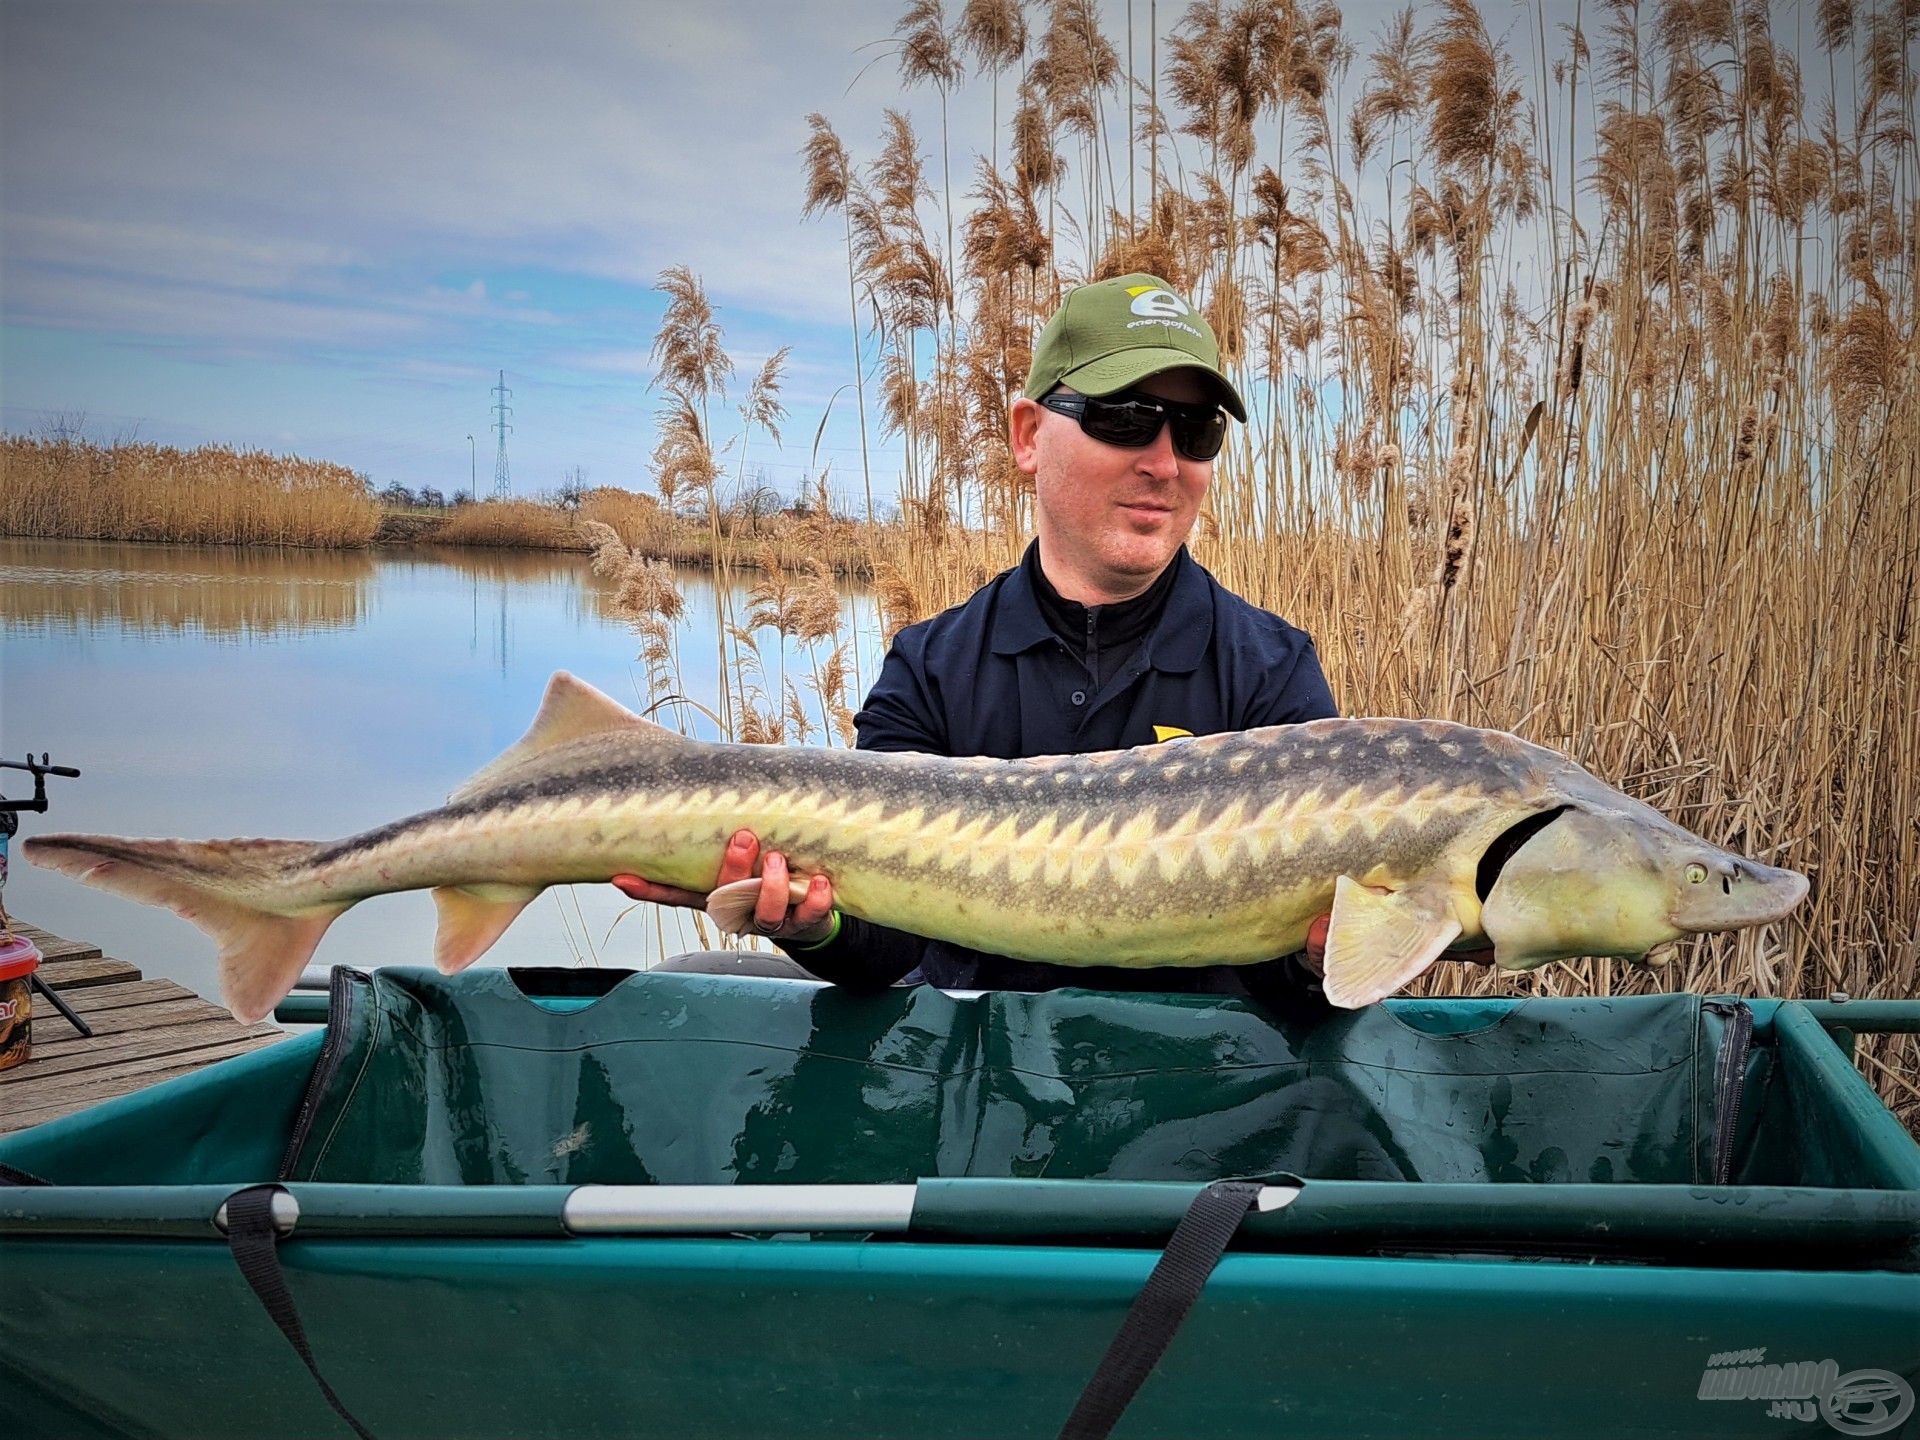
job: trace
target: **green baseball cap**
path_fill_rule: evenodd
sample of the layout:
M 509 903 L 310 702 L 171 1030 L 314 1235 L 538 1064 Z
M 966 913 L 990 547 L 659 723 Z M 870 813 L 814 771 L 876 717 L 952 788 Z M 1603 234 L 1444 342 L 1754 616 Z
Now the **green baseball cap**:
M 1218 345 L 1212 329 L 1199 312 L 1159 277 L 1139 272 L 1074 288 L 1043 329 L 1035 348 L 1024 395 L 1037 401 L 1062 383 L 1079 394 L 1100 397 L 1121 391 L 1153 375 L 1175 368 L 1197 368 L 1210 378 L 1225 409 L 1243 424 L 1248 417 L 1244 403 L 1221 369 Z

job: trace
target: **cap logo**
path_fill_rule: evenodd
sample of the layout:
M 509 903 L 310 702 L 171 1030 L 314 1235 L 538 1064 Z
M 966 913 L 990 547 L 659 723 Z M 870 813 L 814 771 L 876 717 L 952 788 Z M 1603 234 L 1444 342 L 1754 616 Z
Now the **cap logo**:
M 1126 291 L 1132 298 L 1130 308 L 1133 314 L 1157 319 L 1174 320 L 1191 313 L 1191 307 L 1178 296 L 1167 290 L 1156 287 L 1131 287 Z

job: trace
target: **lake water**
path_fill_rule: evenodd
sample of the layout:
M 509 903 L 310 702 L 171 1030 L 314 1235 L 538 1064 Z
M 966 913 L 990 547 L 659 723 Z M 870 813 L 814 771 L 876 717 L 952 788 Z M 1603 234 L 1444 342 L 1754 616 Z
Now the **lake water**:
M 441 803 L 447 793 L 525 733 L 550 673 L 565 668 L 635 709 L 645 708 L 647 682 L 636 636 L 607 610 L 611 586 L 591 574 L 584 557 L 456 550 L 315 552 L 0 539 L 0 758 L 19 761 L 29 750 L 83 771 L 81 778 L 49 780 L 50 813 L 22 813 L 20 837 L 65 830 L 136 836 L 337 838 Z M 4 901 L 10 913 L 216 998 L 214 946 L 197 928 L 166 911 L 104 894 L 24 862 L 17 841 Z M 482 963 L 639 965 L 700 944 L 688 913 L 633 905 L 607 885 L 552 889 L 521 916 Z M 373 898 L 338 919 L 322 942 L 316 964 L 431 964 L 434 905 L 424 892 Z M 706 573 L 682 571 L 681 693 L 717 708 L 717 591 Z M 843 598 L 843 634 L 858 636 L 853 705 L 878 667 L 878 623 L 867 597 Z M 0 770 L 0 793 L 17 798 L 32 792 L 25 774 Z M 679 727 L 711 740 L 716 729 L 688 706 Z M 777 672 L 777 635 L 758 634 L 767 672 Z M 794 681 L 811 669 L 808 654 L 793 646 L 786 663 Z

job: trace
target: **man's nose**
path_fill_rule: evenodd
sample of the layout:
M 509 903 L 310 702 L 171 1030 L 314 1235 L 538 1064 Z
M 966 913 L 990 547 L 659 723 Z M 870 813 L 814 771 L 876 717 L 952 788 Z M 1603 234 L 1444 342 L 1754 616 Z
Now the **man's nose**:
M 1163 422 L 1153 441 L 1140 452 L 1135 466 L 1138 471 L 1155 479 L 1168 480 L 1177 478 L 1179 471 L 1179 458 L 1172 444 L 1171 425 Z

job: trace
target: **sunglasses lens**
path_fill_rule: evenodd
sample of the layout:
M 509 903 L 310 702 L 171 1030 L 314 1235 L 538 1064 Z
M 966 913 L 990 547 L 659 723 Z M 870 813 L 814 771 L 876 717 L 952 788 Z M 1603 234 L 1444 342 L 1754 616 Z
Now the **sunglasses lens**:
M 1226 416 L 1217 409 L 1211 416 L 1203 418 L 1184 416 L 1174 417 L 1171 421 L 1174 444 L 1185 455 L 1194 460 L 1209 460 L 1215 458 L 1223 446 L 1226 430 Z
M 1137 404 L 1130 400 L 1111 401 L 1090 398 L 1083 413 L 1082 427 L 1089 436 L 1104 443 L 1130 448 L 1140 448 L 1151 444 L 1158 434 L 1164 417 L 1157 408 Z

